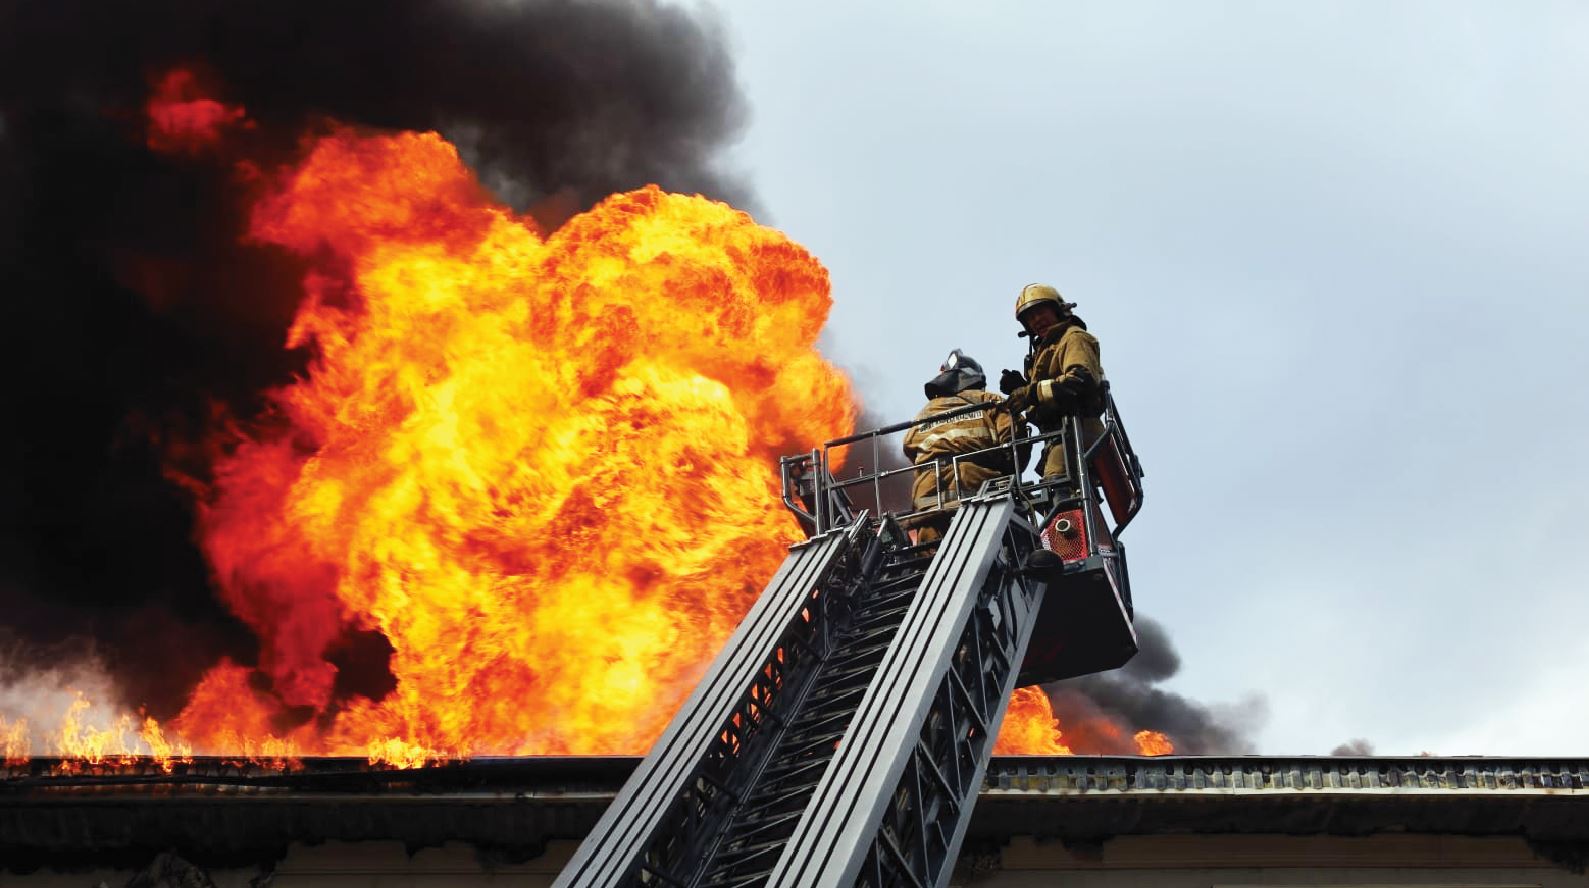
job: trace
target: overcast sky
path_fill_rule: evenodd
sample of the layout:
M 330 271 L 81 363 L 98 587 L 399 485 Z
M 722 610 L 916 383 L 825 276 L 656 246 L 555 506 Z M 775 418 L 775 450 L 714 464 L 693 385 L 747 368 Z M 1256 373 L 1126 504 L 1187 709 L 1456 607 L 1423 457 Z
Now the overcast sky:
M 1589 268 L 1589 6 L 1582 3 L 857 3 L 851 0 L 765 1 L 722 7 L 754 118 L 734 159 L 756 185 L 767 219 L 816 252 L 834 275 L 828 354 L 854 371 L 871 408 L 906 419 L 946 351 L 961 346 L 995 372 L 1022 359 L 1010 307 L 1025 282 L 1054 282 L 1101 339 L 1105 367 L 1148 473 L 1147 509 L 1127 537 L 1138 609 L 1168 624 L 1186 664 L 1171 688 L 1212 703 L 1264 694 L 1270 714 L 1257 739 L 1264 754 L 1319 753 L 1359 736 L 1385 754 L 1583 754 L 1589 729 L 1589 601 L 1583 593 L 1589 568 Z

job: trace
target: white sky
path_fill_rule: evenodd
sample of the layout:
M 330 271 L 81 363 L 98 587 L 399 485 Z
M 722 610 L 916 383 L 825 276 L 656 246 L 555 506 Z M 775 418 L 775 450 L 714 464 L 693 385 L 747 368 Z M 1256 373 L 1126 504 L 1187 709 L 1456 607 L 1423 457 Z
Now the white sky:
M 1009 310 L 1021 284 L 1054 282 L 1102 340 L 1104 362 L 1148 475 L 1147 510 L 1128 535 L 1138 609 L 1167 623 L 1185 662 L 1170 688 L 1214 704 L 1263 693 L 1271 714 L 1258 739 L 1261 753 L 1321 753 L 1352 737 L 1368 737 L 1383 754 L 1584 754 L 1589 726 L 1589 596 L 1589 467 L 1589 266 L 1589 4 L 1541 2 L 959 3 L 754 2 L 721 7 L 755 116 L 733 160 L 754 182 L 769 218 L 829 265 L 836 293 L 827 352 L 855 372 L 870 405 L 899 419 L 920 407 L 922 385 L 951 347 L 963 347 L 995 374 L 1025 352 Z

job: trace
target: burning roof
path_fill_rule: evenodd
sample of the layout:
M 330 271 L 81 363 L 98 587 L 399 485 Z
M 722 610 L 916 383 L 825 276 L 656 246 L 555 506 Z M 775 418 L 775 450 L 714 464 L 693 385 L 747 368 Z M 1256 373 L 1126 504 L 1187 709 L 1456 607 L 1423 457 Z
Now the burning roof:
M 858 405 L 848 382 L 814 347 L 831 303 L 826 269 L 796 242 L 719 199 L 750 207 L 754 199 L 716 160 L 745 119 L 723 35 L 710 19 L 657 3 L 382 4 L 282 2 L 260 9 L 157 0 L 130 14 L 69 2 L 47 17 L 0 14 L 0 231 L 15 248 L 0 255 L 25 340 L 6 352 L 4 412 L 19 431 L 4 442 L 17 487 L 3 501 L 7 535 L 0 576 L 10 607 L 0 635 L 0 749 L 8 760 L 65 752 L 84 765 L 149 753 L 173 763 L 206 751 L 271 762 L 330 752 L 410 765 L 471 755 L 642 751 L 797 533 L 777 504 L 774 457 L 849 430 Z M 1028 693 L 1010 719 L 1009 751 L 1166 750 L 1171 738 L 1088 713 L 1090 746 L 1060 737 L 1046 694 Z M 101 688 L 66 682 L 46 707 L 29 683 L 65 659 L 90 656 L 110 677 Z
M 279 283 L 295 308 L 278 349 L 302 356 L 291 379 L 266 387 L 251 411 L 217 397 L 201 422 L 155 431 L 164 478 L 189 496 L 195 541 L 220 604 L 253 636 L 255 647 L 206 664 L 174 714 L 125 711 L 106 721 L 79 690 L 57 726 L 25 723 L 0 711 L 0 738 L 11 761 L 37 752 L 73 754 L 89 765 L 142 752 L 173 762 L 201 752 L 275 761 L 331 753 L 405 765 L 483 755 L 639 753 L 649 745 L 800 532 L 779 504 L 776 457 L 850 431 L 857 409 L 848 381 L 814 347 L 831 303 L 826 269 L 785 235 L 720 202 L 646 187 L 609 196 L 550 231 L 496 199 L 438 132 L 380 131 L 319 119 L 284 157 L 265 148 L 270 134 L 216 76 L 195 67 L 173 67 L 156 76 L 142 108 L 142 147 L 180 171 L 204 169 L 240 220 L 239 249 L 294 271 Z M 1009 719 L 1002 751 L 1065 753 L 1046 694 L 1028 689 Z M 114 260 L 155 307 L 169 305 L 172 269 L 134 250 Z M 1173 749 L 1165 735 L 1144 730 L 1125 743 L 1147 753 Z

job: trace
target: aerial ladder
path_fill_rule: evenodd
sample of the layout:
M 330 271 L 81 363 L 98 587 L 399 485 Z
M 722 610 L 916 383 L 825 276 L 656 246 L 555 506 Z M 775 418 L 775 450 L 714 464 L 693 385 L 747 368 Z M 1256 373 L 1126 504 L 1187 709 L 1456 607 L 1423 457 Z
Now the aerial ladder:
M 595 886 L 940 888 L 947 885 L 1013 688 L 1116 668 L 1137 651 L 1122 532 L 1142 508 L 1141 468 L 1111 397 L 1106 397 L 1101 434 L 1072 418 L 1061 430 L 1005 444 L 1015 466 L 1016 448 L 1040 444 L 1067 448 L 1075 478 L 1058 481 L 999 478 L 959 501 L 938 498 L 954 514 L 941 540 L 918 544 L 905 529 L 923 513 L 889 507 L 889 484 L 924 468 L 881 468 L 883 441 L 915 424 L 903 423 L 842 438 L 781 461 L 784 503 L 803 523 L 809 538 L 796 544 L 702 679 L 554 883 L 559 888 Z M 1035 572 L 1022 568 L 1038 546 L 1058 552 L 1062 568 Z M 974 404 L 934 420 L 982 408 Z

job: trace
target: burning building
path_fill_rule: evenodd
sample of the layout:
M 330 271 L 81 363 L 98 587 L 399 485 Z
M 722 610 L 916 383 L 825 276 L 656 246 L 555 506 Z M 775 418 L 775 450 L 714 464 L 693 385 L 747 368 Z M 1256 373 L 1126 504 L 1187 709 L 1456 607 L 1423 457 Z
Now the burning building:
M 775 454 L 847 428 L 856 408 L 847 380 L 813 349 L 829 300 L 826 270 L 802 248 L 715 197 L 750 203 L 746 190 L 712 161 L 743 115 L 721 38 L 708 20 L 651 3 L 473 5 L 281 4 L 268 11 L 211 10 L 176 1 L 123 17 L 70 3 L 49 20 L 6 12 L 0 111 L 0 223 L 13 329 L 29 330 L 28 346 L 6 353 L 9 476 L 0 577 L 9 613 L 0 637 L 0 712 L 12 752 L 60 750 L 67 715 L 49 693 L 64 662 L 93 664 L 89 707 L 75 722 L 117 734 L 124 717 L 192 750 L 247 755 L 351 753 L 409 760 L 479 754 L 639 752 L 799 531 L 771 496 Z
M 1 581 L 9 604 L 0 729 L 0 881 L 36 884 L 207 885 L 520 877 L 547 882 L 635 765 L 626 756 L 647 748 L 801 530 L 778 504 L 777 456 L 850 432 L 859 408 L 847 379 L 815 349 L 830 301 L 826 270 L 786 235 L 752 221 L 746 189 L 709 162 L 742 115 L 720 41 L 709 26 L 657 4 L 273 4 L 262 12 L 159 1 L 130 15 L 69 2 L 48 19 L 0 18 L 0 233 L 12 246 L 0 259 L 24 341 L 6 354 L 9 484 Z M 1155 870 L 1162 883 L 1201 861 L 1180 836 L 1272 874 L 1337 858 L 1370 867 L 1474 864 L 1502 877 L 1565 885 L 1551 866 L 1576 860 L 1583 767 L 1575 763 L 1331 763 L 1267 760 L 999 759 L 991 770 L 962 864 L 963 882 L 1011 885 L 1045 870 Z M 1174 726 L 1109 714 L 1096 700 L 1121 686 L 1059 691 L 1065 734 L 1048 693 L 1019 691 L 998 750 L 1014 753 L 1197 751 Z M 89 663 L 94 695 L 54 667 L 65 659 Z
M 1399 885 L 1572 887 L 1587 883 L 1582 869 L 1589 858 L 1589 761 L 1467 758 L 1201 758 L 1018 757 L 993 760 L 952 884 L 968 886 Z M 56 763 L 42 760 L 8 769 L 0 791 L 0 883 L 21 886 L 339 886 L 549 884 L 634 766 L 634 758 L 482 759 L 415 770 L 376 770 L 361 761 L 317 760 L 290 774 L 217 759 L 181 764 L 169 773 L 151 764 L 95 776 L 53 777 Z
M 48 360 L 72 342 L 54 307 L 121 300 L 138 324 L 97 331 L 119 362 L 94 373 L 140 380 L 134 392 L 108 392 L 93 423 L 48 391 L 22 403 L 21 491 L 9 527 L 18 552 L 5 583 L 15 596 L 1 728 L 10 758 L 32 754 L 356 755 L 408 764 L 483 755 L 632 754 L 645 750 L 800 531 L 778 503 L 777 456 L 850 431 L 859 408 L 846 378 L 814 348 L 831 300 L 825 268 L 788 237 L 722 202 L 646 186 L 602 197 L 575 213 L 549 192 L 523 212 L 493 196 L 454 144 L 436 132 L 380 130 L 322 115 L 300 116 L 288 142 L 277 96 L 219 60 L 144 71 L 139 94 L 67 115 L 123 163 L 116 185 L 148 192 L 124 220 L 92 203 L 75 215 L 52 201 L 22 205 L 18 278 L 32 283 L 25 305 Z M 25 95 L 6 105 L 12 152 L 41 163 L 71 151 L 59 129 L 60 97 Z M 109 677 L 95 698 L 63 686 L 67 709 L 29 705 L 45 665 L 75 658 L 102 664 Z M 1029 692 L 1011 723 L 1007 752 L 1064 752 L 1044 694 Z M 1130 751 L 1168 751 L 1172 741 L 1146 724 L 1110 733 Z M 281 339 L 236 349 L 235 312 Z M 141 548 L 94 534 L 100 521 L 120 522 Z M 104 473 L 103 488 L 77 488 L 87 467 Z M 49 174 L 33 189 L 50 199 L 63 186 Z M 606 180 L 577 176 L 580 200 Z M 61 255 L 86 251 L 86 271 Z

